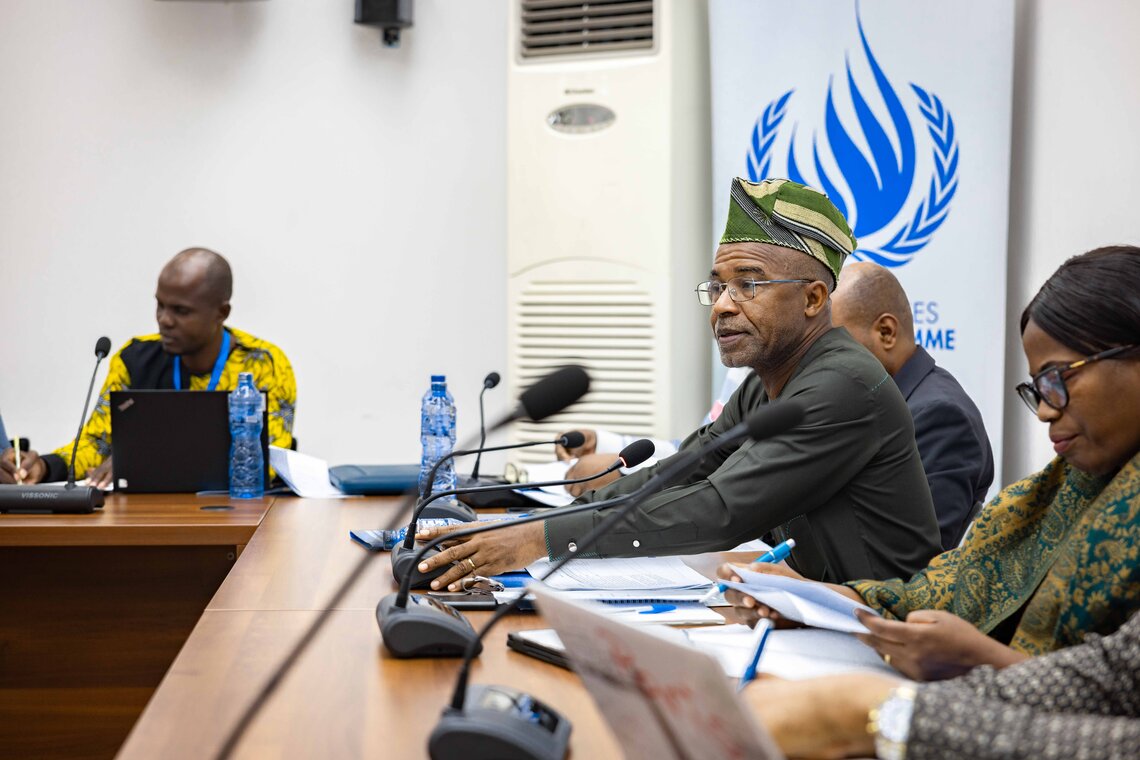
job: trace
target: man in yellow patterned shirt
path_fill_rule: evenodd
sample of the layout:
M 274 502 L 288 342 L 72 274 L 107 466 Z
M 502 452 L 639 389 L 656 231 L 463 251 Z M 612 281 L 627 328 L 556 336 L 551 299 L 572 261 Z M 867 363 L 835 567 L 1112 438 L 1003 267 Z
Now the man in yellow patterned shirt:
M 270 343 L 224 324 L 231 311 L 232 272 L 224 257 L 204 248 L 191 248 L 178 253 L 161 271 L 156 291 L 158 333 L 134 338 L 111 358 L 109 373 L 94 409 L 81 432 L 75 466 L 78 478 L 85 472 L 93 484 L 104 486 L 111 482 L 111 434 L 109 392 L 130 389 L 233 390 L 241 372 L 251 372 L 256 386 L 268 395 L 269 443 L 286 448 L 291 446 L 296 396 L 295 381 L 291 365 L 281 350 Z M 66 480 L 73 442 L 41 457 L 26 451 L 18 475 L 24 483 Z M 11 450 L 4 453 L 5 460 L 12 456 Z

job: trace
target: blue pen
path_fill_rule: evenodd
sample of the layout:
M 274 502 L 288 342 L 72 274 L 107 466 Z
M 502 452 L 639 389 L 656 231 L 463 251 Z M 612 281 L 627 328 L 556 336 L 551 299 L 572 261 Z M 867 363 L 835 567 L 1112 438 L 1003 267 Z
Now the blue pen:
M 788 539 L 774 547 L 767 552 L 756 559 L 755 562 L 760 563 L 776 563 L 785 560 L 790 554 L 796 543 L 794 539 Z M 703 604 L 706 604 L 713 599 L 720 593 L 724 593 L 728 588 L 723 584 L 718 584 L 713 588 L 699 601 Z
M 672 611 L 677 609 L 676 605 L 672 604 L 658 603 L 654 603 L 649 605 L 641 605 L 629 607 L 624 607 L 614 610 L 618 613 L 633 613 L 641 615 L 648 615 L 659 614 Z
M 767 639 L 772 628 L 770 621 L 766 619 L 760 619 L 756 625 L 756 644 L 754 652 L 749 663 L 741 677 L 737 691 L 741 691 L 746 687 L 748 683 L 755 679 L 759 662 Z

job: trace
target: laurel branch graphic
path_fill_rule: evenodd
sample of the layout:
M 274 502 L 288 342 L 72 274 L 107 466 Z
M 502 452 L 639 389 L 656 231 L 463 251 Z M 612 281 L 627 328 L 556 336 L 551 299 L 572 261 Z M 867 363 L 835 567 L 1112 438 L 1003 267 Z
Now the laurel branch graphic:
M 771 150 L 778 133 L 779 127 L 785 115 L 787 102 L 795 89 L 788 91 L 767 105 L 762 114 L 755 124 L 752 132 L 747 164 L 747 172 L 751 182 L 759 182 L 768 176 L 771 159 Z
M 919 204 L 910 220 L 902 225 L 884 245 L 869 249 L 859 248 L 853 253 L 856 259 L 870 260 L 883 266 L 896 267 L 908 263 L 918 251 L 925 247 L 948 217 L 951 202 L 958 188 L 959 148 L 952 116 L 937 96 L 916 85 L 911 84 L 933 145 L 934 170 L 926 196 Z M 747 172 L 751 181 L 758 182 L 769 176 L 772 149 L 787 109 L 787 103 L 794 90 L 788 91 L 766 106 L 753 128 L 747 159 Z

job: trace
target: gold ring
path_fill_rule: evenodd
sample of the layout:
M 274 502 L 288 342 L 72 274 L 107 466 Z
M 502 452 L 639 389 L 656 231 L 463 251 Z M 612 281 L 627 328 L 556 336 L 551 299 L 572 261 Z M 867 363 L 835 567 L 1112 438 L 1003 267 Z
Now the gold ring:
M 885 663 L 889 666 L 891 665 L 891 656 L 890 654 L 886 654 L 883 659 Z
M 476 569 L 476 566 L 471 557 L 465 558 L 470 568 L 470 573 L 475 573 Z

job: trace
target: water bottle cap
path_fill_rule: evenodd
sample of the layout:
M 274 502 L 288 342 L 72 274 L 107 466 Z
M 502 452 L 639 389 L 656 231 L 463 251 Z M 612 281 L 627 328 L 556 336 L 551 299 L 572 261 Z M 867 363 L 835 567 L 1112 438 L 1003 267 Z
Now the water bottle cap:
M 445 375 L 431 375 L 431 381 L 434 385 L 434 383 L 443 383 L 447 381 Z
M 253 376 L 251 372 L 240 372 L 238 378 L 239 384 L 244 383 L 253 383 Z

